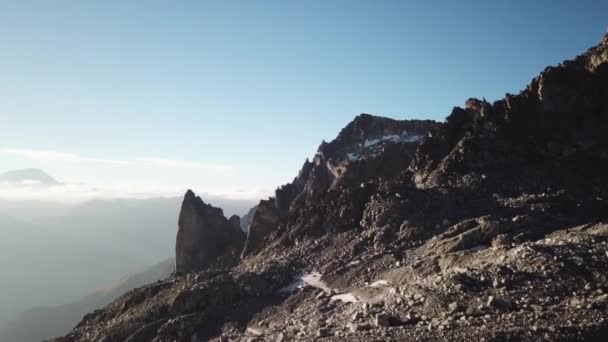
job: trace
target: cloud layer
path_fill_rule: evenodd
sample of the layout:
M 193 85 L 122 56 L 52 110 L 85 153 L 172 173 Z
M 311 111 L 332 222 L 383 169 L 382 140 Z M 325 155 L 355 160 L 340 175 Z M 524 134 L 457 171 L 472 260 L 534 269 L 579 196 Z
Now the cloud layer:
M 229 165 L 214 163 L 204 163 L 195 161 L 179 160 L 155 157 L 140 157 L 129 160 L 122 160 L 92 157 L 82 156 L 76 154 L 63 152 L 38 149 L 29 149 L 4 147 L 0 149 L 0 154 L 4 154 L 16 156 L 38 161 L 73 163 L 92 163 L 105 164 L 128 165 L 148 167 L 173 168 L 184 168 L 200 170 L 219 171 L 228 171 L 233 172 L 237 170 L 234 167 Z
M 49 200 L 67 202 L 83 201 L 96 198 L 145 198 L 182 196 L 187 189 L 229 199 L 261 199 L 271 194 L 273 190 L 261 187 L 249 186 L 248 175 L 239 174 L 234 166 L 218 163 L 209 163 L 187 160 L 180 160 L 157 157 L 139 157 L 123 160 L 119 159 L 92 157 L 72 153 L 49 150 L 7 147 L 0 147 L 0 155 L 9 156 L 27 161 L 20 161 L 12 165 L 25 165 L 34 162 L 35 166 L 43 169 L 48 168 L 56 172 L 61 184 L 42 187 L 32 183 L 14 184 L 0 183 L 0 198 L 18 200 Z

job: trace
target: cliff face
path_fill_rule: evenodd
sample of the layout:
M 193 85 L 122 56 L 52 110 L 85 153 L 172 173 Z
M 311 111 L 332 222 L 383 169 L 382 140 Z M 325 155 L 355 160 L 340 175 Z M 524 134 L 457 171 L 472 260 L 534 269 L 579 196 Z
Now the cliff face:
M 289 243 L 301 237 L 332 233 L 356 228 L 363 214 L 364 204 L 373 193 L 373 188 L 364 183 L 377 178 L 393 179 L 406 169 L 414 155 L 417 147 L 430 131 L 438 127 L 438 123 L 428 120 L 397 120 L 365 114 L 361 114 L 345 127 L 332 142 L 322 143 L 312 161 L 306 160 L 298 175 L 292 182 L 277 189 L 274 198 L 260 203 L 250 225 L 244 256 L 250 255 L 264 246 L 272 233 L 288 232 L 280 238 L 283 243 Z
M 240 229 L 238 217 L 232 217 L 229 221 L 223 214 L 222 209 L 204 203 L 200 197 L 195 196 L 193 192 L 189 190 L 186 194 L 182 204 L 178 222 L 178 230 L 176 244 L 175 272 L 178 274 L 202 270 L 215 267 L 225 267 L 234 265 L 238 260 L 238 256 L 242 248 L 245 236 Z
M 358 116 L 331 142 L 322 144 L 312 161 L 306 161 L 294 181 L 277 189 L 275 197 L 260 202 L 249 225 L 247 241 L 236 266 L 238 250 L 224 233 L 235 229 L 220 213 L 188 193 L 180 217 L 179 250 L 184 251 L 180 271 L 207 269 L 134 290 L 101 311 L 90 314 L 69 335 L 57 341 L 183 341 L 240 339 L 313 341 L 321 337 L 328 341 L 409 340 L 604 340 L 608 333 L 608 192 L 608 145 L 604 137 L 608 124 L 608 36 L 600 44 L 575 59 L 543 71 L 523 92 L 492 103 L 470 98 L 461 109 L 456 107 L 442 124 L 426 121 L 399 121 L 365 115 Z
M 454 185 L 468 176 L 475 182 L 483 172 L 505 171 L 519 168 L 548 171 L 557 166 L 561 170 L 571 168 L 574 173 L 564 174 L 562 178 L 577 178 L 578 168 L 588 175 L 595 169 L 604 169 L 607 159 L 605 132 L 608 127 L 608 65 L 608 48 L 605 36 L 599 45 L 572 60 L 555 67 L 548 67 L 524 90 L 519 95 L 510 95 L 492 104 L 474 99 L 468 99 L 466 108 L 455 108 L 438 130 L 421 144 L 411 168 L 415 175 L 416 184 L 420 186 Z M 561 176 L 547 172 L 545 179 Z

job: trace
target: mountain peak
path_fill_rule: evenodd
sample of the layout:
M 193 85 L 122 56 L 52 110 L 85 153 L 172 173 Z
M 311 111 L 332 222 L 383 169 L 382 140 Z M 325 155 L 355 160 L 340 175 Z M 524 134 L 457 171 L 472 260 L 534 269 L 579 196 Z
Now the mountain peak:
M 52 177 L 44 171 L 40 169 L 32 168 L 25 168 L 23 169 L 11 170 L 0 174 L 0 183 L 7 183 L 11 185 L 28 186 L 47 186 L 60 185 L 61 183 Z

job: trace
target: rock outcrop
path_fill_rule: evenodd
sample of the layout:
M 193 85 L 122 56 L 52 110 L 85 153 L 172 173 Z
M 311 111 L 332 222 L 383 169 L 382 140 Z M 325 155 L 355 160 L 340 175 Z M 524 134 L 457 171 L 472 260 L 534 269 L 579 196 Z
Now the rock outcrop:
M 242 248 L 245 236 L 240 229 L 238 216 L 234 216 L 228 221 L 223 214 L 222 209 L 206 204 L 190 190 L 187 191 L 182 204 L 178 222 L 178 230 L 176 242 L 176 249 L 175 270 L 176 274 L 205 270 L 209 268 L 231 266 L 237 263 L 240 252 Z
M 360 114 L 339 133 L 336 139 L 328 143 L 322 143 L 312 161 L 306 160 L 297 177 L 290 183 L 279 187 L 275 192 L 275 197 L 260 202 L 251 222 L 243 257 L 258 251 L 270 234 L 286 226 L 294 226 L 284 241 L 291 242 L 302 236 L 322 234 L 326 232 L 337 232 L 357 227 L 364 209 L 363 205 L 372 194 L 372 189 L 363 184 L 371 179 L 395 177 L 409 165 L 419 144 L 428 132 L 438 127 L 438 123 L 430 120 L 397 120 L 365 114 Z
M 245 215 L 242 216 L 240 220 L 240 224 L 241 230 L 247 233 L 249 229 L 249 226 L 251 222 L 257 208 L 257 206 L 253 206 Z
M 473 181 L 478 180 L 483 172 L 489 180 L 494 176 L 487 173 L 506 173 L 507 169 L 515 175 L 540 170 L 550 176 L 562 176 L 560 182 L 570 178 L 578 178 L 579 170 L 588 174 L 593 170 L 604 170 L 607 161 L 605 132 L 608 127 L 608 47 L 604 36 L 601 43 L 573 60 L 565 62 L 555 67 L 548 67 L 524 90 L 518 95 L 507 95 L 504 99 L 491 103 L 469 98 L 465 109 L 456 107 L 437 131 L 423 142 L 411 167 L 416 183 L 420 186 L 453 185 L 466 179 Z M 547 171 L 556 169 L 565 173 L 556 175 Z M 534 178 L 532 183 L 538 184 L 538 180 Z
M 265 237 L 269 235 L 272 231 L 276 230 L 280 218 L 279 213 L 273 200 L 262 200 L 257 206 L 248 229 L 247 238 L 242 253 L 242 257 L 245 257 L 261 249 L 264 245 Z

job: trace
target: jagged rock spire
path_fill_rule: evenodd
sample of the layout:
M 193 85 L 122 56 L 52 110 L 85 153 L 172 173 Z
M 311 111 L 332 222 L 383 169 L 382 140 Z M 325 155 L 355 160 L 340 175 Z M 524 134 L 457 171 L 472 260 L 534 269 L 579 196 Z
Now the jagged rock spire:
M 178 221 L 178 230 L 176 242 L 176 251 L 175 270 L 177 274 L 200 270 L 215 266 L 230 265 L 236 263 L 244 241 L 245 235 L 239 228 L 238 217 L 227 220 L 223 213 L 222 209 L 206 204 L 189 189 L 184 197 Z

